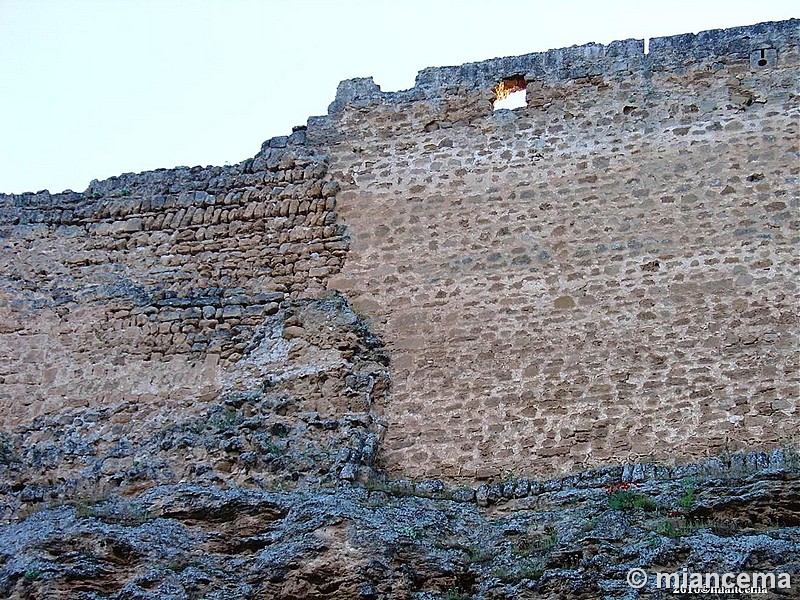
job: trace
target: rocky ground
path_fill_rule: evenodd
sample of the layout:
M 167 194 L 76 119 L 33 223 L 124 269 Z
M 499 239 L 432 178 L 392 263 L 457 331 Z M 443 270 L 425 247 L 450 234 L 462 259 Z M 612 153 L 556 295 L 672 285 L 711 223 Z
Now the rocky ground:
M 800 574 L 800 472 L 796 455 L 788 450 L 766 455 L 754 454 L 683 468 L 686 477 L 662 479 L 654 468 L 613 468 L 552 481 L 511 480 L 477 489 L 448 490 L 439 482 L 385 482 L 375 479 L 363 486 L 345 482 L 311 491 L 270 491 L 238 486 L 162 485 L 129 497 L 114 495 L 100 501 L 74 501 L 42 510 L 0 529 L 0 595 L 12 598 L 128 599 L 333 598 L 486 599 L 541 598 L 656 598 L 679 597 L 649 586 L 635 591 L 625 582 L 628 569 L 639 567 L 649 572 L 764 571 L 792 573 L 794 587 Z M 759 597 L 797 597 L 797 588 Z

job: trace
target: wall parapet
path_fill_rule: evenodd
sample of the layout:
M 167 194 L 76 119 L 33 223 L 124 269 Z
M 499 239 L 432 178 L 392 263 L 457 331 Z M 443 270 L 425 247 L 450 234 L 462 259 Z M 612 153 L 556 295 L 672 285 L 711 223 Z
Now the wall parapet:
M 136 173 L 128 172 L 102 180 L 93 180 L 82 193 L 67 189 L 56 194 L 45 189 L 35 192 L 11 193 L 0 193 L 0 224 L 12 222 L 18 211 L 40 209 L 74 209 L 100 199 L 121 198 L 142 194 L 175 194 L 190 190 L 200 190 L 212 193 L 224 192 L 234 186 L 264 183 L 253 179 L 266 170 L 273 170 L 286 167 L 281 165 L 282 159 L 289 156 L 294 160 L 300 155 L 309 160 L 323 160 L 310 148 L 306 149 L 305 126 L 294 127 L 291 135 L 274 137 L 266 140 L 256 155 L 235 164 L 222 166 L 178 166 L 171 168 L 161 168 Z
M 315 141 L 335 138 L 335 128 L 330 120 L 348 107 L 361 108 L 377 103 L 399 104 L 440 98 L 448 90 L 487 90 L 503 78 L 519 75 L 548 82 L 566 81 L 602 75 L 623 78 L 634 74 L 646 77 L 658 72 L 684 69 L 688 65 L 719 58 L 722 62 L 751 60 L 753 66 L 773 66 L 783 51 L 796 51 L 800 40 L 800 18 L 745 26 L 650 38 L 648 54 L 643 39 L 616 40 L 608 44 L 590 43 L 517 56 L 502 57 L 454 66 L 428 67 L 418 72 L 414 87 L 396 92 L 384 92 L 371 76 L 347 79 L 340 82 L 333 102 L 329 105 L 328 115 L 309 117 L 307 126 L 294 127 L 291 135 L 277 136 L 266 140 L 256 156 L 234 165 L 163 168 L 139 173 L 126 173 L 99 181 L 94 179 L 83 193 L 66 190 L 58 194 L 43 190 L 35 193 L 9 194 L 0 193 L 0 223 L 9 222 L 18 209 L 62 207 L 101 197 L 126 196 L 133 187 L 145 187 L 148 193 L 172 193 L 190 188 L 212 192 L 230 187 L 232 178 L 263 170 L 265 161 L 276 163 L 287 148 L 306 145 L 306 129 L 312 130 Z M 764 56 L 753 57 L 763 49 Z M 758 58 L 768 61 L 759 65 Z
M 413 88 L 396 92 L 382 92 L 372 77 L 344 80 L 339 85 L 335 99 L 329 108 L 329 115 L 335 115 L 348 106 L 364 106 L 378 100 L 388 103 L 397 103 L 436 98 L 449 89 L 479 89 L 494 85 L 501 79 L 518 75 L 549 82 L 570 80 L 601 75 L 620 77 L 636 74 L 646 77 L 657 71 L 679 70 L 690 64 L 719 59 L 724 62 L 749 59 L 753 52 L 770 49 L 778 53 L 795 49 L 798 43 L 799 19 L 791 19 L 783 21 L 758 23 L 754 25 L 652 38 L 646 54 L 643 39 L 629 39 L 611 42 L 607 45 L 592 43 L 510 57 L 498 58 L 456 66 L 430 67 L 419 71 Z
M 743 60 L 748 59 L 753 51 L 769 48 L 777 50 L 795 50 L 800 40 L 800 19 L 790 19 L 785 21 L 767 22 L 746 26 L 705 31 L 695 34 L 682 34 L 674 36 L 651 38 L 649 46 L 648 66 L 651 71 L 669 70 L 679 68 L 691 63 L 720 58 Z
M 215 205 L 214 195 L 224 195 L 234 189 L 276 184 L 271 174 L 275 172 L 324 162 L 324 156 L 318 155 L 314 149 L 305 147 L 305 126 L 295 127 L 292 135 L 274 137 L 265 141 L 257 155 L 232 165 L 162 168 L 136 173 L 125 173 L 102 180 L 93 180 L 83 192 L 68 190 L 54 194 L 46 190 L 16 194 L 0 194 L 0 234 L 4 226 L 33 223 L 70 224 L 100 218 L 115 210 L 109 208 L 109 201 L 115 201 L 116 213 L 124 215 L 140 210 L 142 198 L 149 197 L 148 209 L 158 210 L 162 208 Z

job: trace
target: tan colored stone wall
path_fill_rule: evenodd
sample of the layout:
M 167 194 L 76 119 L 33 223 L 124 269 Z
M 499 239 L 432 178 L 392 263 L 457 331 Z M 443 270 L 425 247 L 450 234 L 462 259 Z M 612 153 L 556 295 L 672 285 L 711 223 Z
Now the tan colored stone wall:
M 798 432 L 798 307 L 797 20 L 652 40 L 648 56 L 637 39 L 421 71 L 414 89 L 385 95 L 369 78 L 343 82 L 329 111 L 287 137 L 271 139 L 254 158 L 235 166 L 164 170 L 93 182 L 85 193 L 0 195 L 0 432 L 21 447 L 55 448 L 62 420 L 96 435 L 80 461 L 59 449 L 64 481 L 91 477 L 125 439 L 172 465 L 164 481 L 192 475 L 195 461 L 209 461 L 208 480 L 267 481 L 283 468 L 294 482 L 309 465 L 348 481 L 368 477 L 382 433 L 379 463 L 397 477 L 491 478 L 508 471 L 545 474 L 644 458 L 677 462 L 730 449 L 780 446 Z M 181 458 L 187 422 L 197 447 L 205 420 L 217 416 L 223 433 L 241 440 Z M 493 87 L 506 77 L 527 80 L 527 108 L 492 112 Z M 282 432 L 292 418 L 299 425 L 288 441 L 233 431 L 255 414 Z M 332 290 L 349 297 L 388 345 L 391 389 L 379 343 Z M 278 468 L 274 459 L 250 460 L 277 447 L 299 451 Z M 174 445 L 153 451 L 150 431 L 167 432 Z M 139 457 L 130 448 L 126 457 L 136 482 Z M 40 469 L 38 448 L 25 458 Z M 276 468 L 266 479 L 253 471 Z
M 798 110 L 796 49 L 784 48 L 776 65 L 755 69 L 747 55 L 714 58 L 670 70 L 631 71 L 557 80 L 528 76 L 527 109 L 491 112 L 491 85 L 445 87 L 433 97 L 423 91 L 382 95 L 364 83 L 363 100 L 338 107 L 331 171 L 342 184 L 338 207 L 353 241 L 343 271 L 329 282 L 371 318 L 392 354 L 393 399 L 383 408 L 388 424 L 381 463 L 393 473 L 416 477 L 491 477 L 507 471 L 545 474 L 640 458 L 677 461 L 738 448 L 775 447 L 796 434 L 800 420 L 797 403 Z
M 336 187 L 329 184 L 324 158 L 306 149 L 296 131 L 292 144 L 281 138 L 269 142 L 255 158 L 235 167 L 158 171 L 93 183 L 85 194 L 2 196 L 3 260 L 0 264 L 0 353 L 0 424 L 9 429 L 42 414 L 51 414 L 72 407 L 98 407 L 134 401 L 158 411 L 196 411 L 223 388 L 223 367 L 236 362 L 250 345 L 254 330 L 280 309 L 280 302 L 321 291 L 325 277 L 339 269 L 347 249 L 334 215 Z

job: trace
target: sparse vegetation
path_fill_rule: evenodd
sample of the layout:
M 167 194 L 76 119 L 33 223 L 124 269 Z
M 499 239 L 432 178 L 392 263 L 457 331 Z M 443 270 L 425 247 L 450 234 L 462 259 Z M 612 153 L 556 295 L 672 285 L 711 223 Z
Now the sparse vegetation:
M 684 492 L 678 501 L 679 506 L 684 510 L 688 510 L 694 504 L 696 487 L 696 481 L 692 478 L 688 478 L 684 480 L 683 485 Z
M 541 558 L 537 559 L 524 559 L 515 564 L 514 567 L 502 566 L 494 570 L 493 575 L 506 583 L 515 583 L 525 579 L 537 579 L 541 577 L 545 570 L 545 562 Z
M 714 519 L 709 525 L 711 530 L 715 535 L 725 537 L 733 535 L 740 529 L 740 527 L 735 520 L 729 519 Z
M 471 596 L 463 592 L 457 588 L 454 583 L 446 592 L 443 597 L 443 600 L 470 600 Z
M 596 518 L 588 518 L 581 526 L 581 531 L 586 532 L 592 531 L 596 527 L 598 519 Z
M 493 576 L 505 582 L 509 582 L 513 580 L 512 577 L 512 570 L 506 566 L 502 566 L 495 569 L 492 573 Z
M 76 518 L 82 519 L 99 516 L 96 507 L 100 504 L 109 500 L 110 495 L 107 490 L 101 488 L 85 489 L 79 496 L 72 498 L 61 498 L 50 500 L 49 507 L 51 508 L 64 505 L 70 505 L 74 507 Z
M 166 564 L 166 568 L 176 573 L 180 573 L 193 563 L 184 556 L 181 556 L 169 560 Z
M 283 439 L 289 436 L 290 429 L 286 427 L 279 427 L 273 426 L 271 431 L 276 438 Z
M 127 526 L 138 526 L 150 521 L 153 517 L 147 510 L 131 506 L 130 506 L 115 514 L 114 518 L 105 517 L 104 520 L 118 523 Z
M 471 546 L 464 548 L 470 562 L 474 564 L 482 564 L 491 561 L 494 557 L 494 552 L 488 549 L 477 546 Z
M 678 530 L 677 522 L 672 519 L 666 518 L 658 521 L 655 527 L 655 532 L 661 535 L 669 537 L 677 537 L 681 535 Z
M 657 509 L 657 504 L 651 497 L 636 491 L 634 484 L 624 483 L 618 483 L 607 487 L 606 491 L 608 499 L 609 507 L 615 510 L 641 509 L 649 511 Z
M 289 487 L 286 481 L 278 479 L 273 481 L 272 484 L 273 491 L 284 492 L 288 491 Z
M 530 561 L 524 561 L 517 567 L 517 571 L 521 579 L 537 579 L 541 577 L 545 569 L 545 565 L 543 560 L 538 560 L 534 561 L 528 560 Z
M 372 478 L 363 484 L 364 489 L 371 492 L 383 492 L 395 496 L 404 497 L 415 496 L 414 487 L 407 482 L 400 480 L 393 480 Z
M 116 524 L 133 527 L 141 525 L 153 519 L 153 515 L 146 509 L 136 503 L 111 501 L 108 493 L 98 493 L 69 502 L 74 505 L 76 518 L 95 518 L 107 524 Z
M 264 453 L 274 455 L 278 455 L 283 453 L 284 449 L 282 445 L 269 441 L 271 442 L 266 442 L 261 445 L 262 449 Z
M 782 449 L 784 462 L 789 470 L 796 470 L 800 465 L 800 452 L 798 452 L 797 442 L 791 441 L 783 444 Z
M 642 509 L 646 511 L 655 511 L 658 507 L 657 503 L 649 496 L 642 494 L 635 494 L 633 500 L 633 509 Z
M 710 527 L 709 522 L 702 520 L 691 520 L 674 514 L 669 517 L 660 519 L 655 524 L 654 531 L 659 534 L 668 537 L 680 537 L 689 535 L 698 530 Z
M 19 462 L 19 456 L 18 456 L 13 438 L 7 433 L 0 433 L 0 464 L 4 464 L 8 465 Z
M 214 413 L 209 419 L 208 423 L 211 428 L 219 432 L 229 429 L 241 422 L 242 418 L 236 411 L 226 407 L 224 410 Z
M 388 492 L 389 488 L 386 481 L 374 477 L 371 478 L 363 484 L 364 489 L 371 492 Z
M 411 538 L 409 539 L 415 540 L 419 539 L 420 533 L 416 528 L 408 526 L 401 528 L 398 532 L 400 536 Z
M 202 419 L 191 419 L 186 421 L 183 425 L 183 429 L 188 433 L 196 435 L 201 435 L 204 431 L 206 427 L 206 422 Z
M 90 503 L 84 500 L 80 500 L 76 505 L 76 514 L 75 512 L 77 518 L 88 518 L 93 516 L 92 507 Z
M 534 536 L 522 539 L 513 548 L 514 553 L 523 556 L 529 556 L 544 553 L 556 546 L 558 542 L 558 532 L 552 527 L 546 529 L 544 534 Z

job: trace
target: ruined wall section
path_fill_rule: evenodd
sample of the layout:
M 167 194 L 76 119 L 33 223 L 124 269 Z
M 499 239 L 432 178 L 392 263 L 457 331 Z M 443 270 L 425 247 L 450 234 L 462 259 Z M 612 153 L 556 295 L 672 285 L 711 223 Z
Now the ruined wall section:
M 384 410 L 388 425 L 381 462 L 393 473 L 414 477 L 487 478 L 509 471 L 544 474 L 639 458 L 680 461 L 740 447 L 778 447 L 797 432 L 797 266 L 797 136 L 798 20 L 651 40 L 647 55 L 638 39 L 422 71 L 413 90 L 383 94 L 370 78 L 343 82 L 328 117 L 309 121 L 309 138 L 332 144 L 331 173 L 343 185 L 337 202 L 352 241 L 345 268 L 329 282 L 371 318 L 391 353 L 393 397 Z M 527 108 L 492 112 L 493 87 L 502 79 L 523 75 L 527 83 Z
M 255 157 L 233 167 L 183 168 L 126 175 L 91 184 L 85 193 L 0 195 L 0 231 L 5 259 L 0 266 L 0 351 L 4 358 L 0 374 L 0 412 L 3 424 L 9 427 L 42 413 L 71 407 L 133 401 L 172 410 L 178 401 L 208 400 L 222 388 L 222 369 L 240 358 L 251 343 L 254 329 L 285 302 L 322 291 L 325 278 L 341 269 L 346 247 L 335 218 L 335 185 L 329 182 L 325 157 L 306 145 L 303 127 L 290 136 L 269 140 Z
M 325 280 L 340 270 L 348 247 L 336 215 L 337 184 L 330 179 L 325 151 L 305 143 L 305 128 L 297 128 L 291 136 L 269 139 L 255 157 L 230 167 L 182 168 L 126 175 L 91 184 L 85 193 L 1 195 L 0 205 L 0 521 L 19 517 L 53 503 L 95 501 L 111 493 L 132 495 L 153 486 L 184 481 L 217 486 L 300 489 L 368 477 L 377 451 L 380 428 L 372 403 L 386 394 L 390 377 L 380 343 L 342 297 L 326 291 Z

